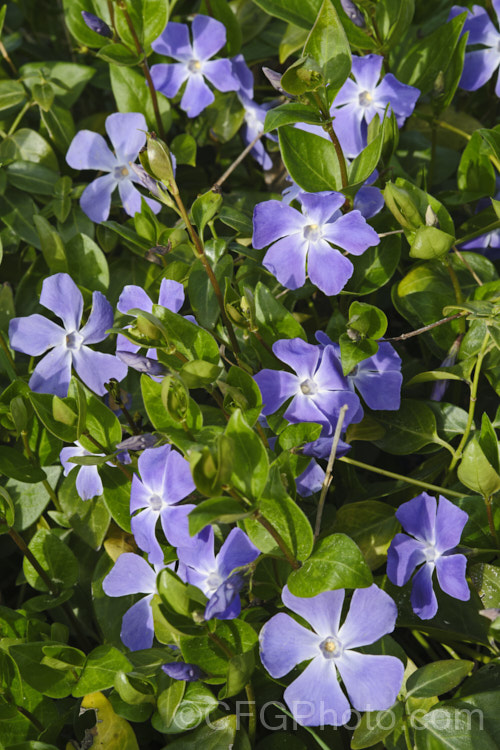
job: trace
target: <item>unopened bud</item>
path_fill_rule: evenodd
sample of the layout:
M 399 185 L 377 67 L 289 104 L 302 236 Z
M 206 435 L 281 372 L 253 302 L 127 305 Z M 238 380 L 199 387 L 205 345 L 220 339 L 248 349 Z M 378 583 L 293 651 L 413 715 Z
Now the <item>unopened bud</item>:
M 436 212 L 432 209 L 431 205 L 428 205 L 425 215 L 425 222 L 426 226 L 430 226 L 439 227 L 439 220 Z
M 127 366 L 131 367 L 139 372 L 145 373 L 151 376 L 162 376 L 166 374 L 167 370 L 161 363 L 154 359 L 135 353 L 118 350 L 116 353 L 119 359 L 124 362 Z
M 87 11 L 81 11 L 82 16 L 84 21 L 88 28 L 95 32 L 104 37 L 113 38 L 113 33 L 108 25 L 104 20 L 92 13 Z
M 148 134 L 147 141 L 147 157 L 151 171 L 155 177 L 171 187 L 175 183 L 174 178 L 174 170 L 169 150 L 164 142 Z
M 365 28 L 366 24 L 363 14 L 361 12 L 351 0 L 341 0 L 341 4 L 344 11 L 349 18 L 354 24 L 360 28 Z
M 138 451 L 153 447 L 158 441 L 157 437 L 149 433 L 139 435 L 135 435 L 125 439 L 116 445 L 116 448 L 120 450 L 125 450 Z

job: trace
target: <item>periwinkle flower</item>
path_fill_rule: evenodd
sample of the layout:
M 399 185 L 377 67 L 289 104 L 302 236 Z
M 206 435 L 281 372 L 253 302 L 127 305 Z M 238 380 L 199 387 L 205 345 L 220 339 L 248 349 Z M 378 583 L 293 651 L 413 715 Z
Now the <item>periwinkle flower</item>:
M 374 229 L 368 225 L 358 210 L 354 210 L 344 215 L 340 211 L 346 197 L 336 192 L 325 191 L 316 193 L 301 193 L 298 197 L 303 213 L 277 200 L 271 200 L 255 205 L 253 220 L 254 224 L 253 245 L 258 249 L 270 246 L 263 260 L 263 264 L 278 280 L 282 285 L 290 289 L 297 289 L 304 285 L 306 278 L 306 265 L 309 278 L 321 291 L 330 296 L 338 294 L 344 287 L 353 272 L 353 264 L 338 248 L 360 256 L 368 247 L 378 245 L 380 240 Z
M 402 127 L 405 121 L 412 113 L 420 94 L 419 89 L 402 83 L 389 73 L 379 82 L 383 60 L 382 56 L 370 54 L 363 57 L 352 55 L 352 71 L 353 79 L 348 78 L 336 96 L 330 113 L 334 118 L 334 128 L 345 154 L 350 157 L 357 156 L 367 145 L 367 126 L 377 114 L 383 119 L 386 106 L 390 104 L 389 115 L 392 110 L 396 116 L 398 127 Z
M 79 465 L 72 463 L 69 459 L 74 457 L 91 456 L 102 456 L 105 454 L 88 452 L 77 440 L 74 446 L 68 446 L 63 448 L 60 453 L 60 460 L 66 477 L 73 469 L 78 469 L 76 480 L 76 489 L 80 498 L 85 501 L 93 498 L 93 497 L 102 495 L 103 491 L 103 487 L 101 478 L 99 474 L 97 465 Z
M 245 579 L 240 569 L 244 568 L 254 561 L 260 553 L 243 531 L 238 528 L 233 528 L 224 542 L 218 554 L 214 554 L 214 534 L 212 526 L 208 526 L 199 533 L 195 542 L 179 546 L 177 553 L 181 564 L 179 573 L 189 583 L 200 589 L 209 600 L 205 609 L 205 619 L 232 619 L 240 615 L 241 607 L 239 593 L 244 585 Z
M 103 580 L 102 587 L 105 594 L 112 597 L 117 597 L 141 593 L 147 595 L 135 603 L 123 616 L 120 636 L 124 644 L 132 651 L 151 648 L 154 636 L 154 627 L 151 603 L 153 596 L 157 592 L 156 581 L 158 573 L 163 569 L 163 565 L 155 565 L 154 569 L 140 556 L 134 553 L 122 553 L 118 558 L 109 574 Z
M 138 546 L 148 554 L 149 561 L 154 565 L 163 562 L 163 552 L 157 540 L 155 531 L 158 518 L 169 543 L 175 546 L 185 543 L 189 538 L 187 523 L 187 516 L 194 505 L 177 506 L 177 504 L 192 492 L 195 488 L 188 461 L 168 444 L 158 447 L 146 449 L 139 458 L 138 465 L 141 478 L 134 474 L 132 481 L 130 500 L 130 511 L 132 515 L 131 527 Z
M 264 130 L 264 124 L 267 112 L 275 103 L 258 104 L 241 93 L 238 96 L 245 111 L 244 116 L 244 121 L 242 129 L 242 137 L 244 142 L 247 146 Z M 265 170 L 270 170 L 273 164 L 271 158 L 265 149 L 261 138 L 254 145 L 250 152 L 259 165 Z M 271 140 L 276 140 L 275 136 L 265 135 Z
M 339 684 L 337 670 L 340 675 L 351 703 L 357 711 L 385 710 L 391 707 L 396 699 L 402 683 L 404 672 L 403 663 L 395 656 L 364 654 L 354 649 L 373 643 L 394 630 L 397 614 L 396 605 L 386 593 L 374 584 L 369 587 L 355 590 L 343 625 L 339 627 L 345 590 L 327 591 L 310 598 L 300 598 L 291 594 L 285 585 L 282 594 L 283 603 L 310 624 L 313 630 L 309 630 L 285 613 L 276 614 L 263 626 L 259 637 L 262 663 L 273 678 L 281 678 L 302 662 L 309 661 L 305 671 L 285 689 L 284 699 L 296 720 L 304 726 L 342 725 L 348 722 L 351 715 L 349 703 Z
M 139 372 L 147 374 L 154 378 L 162 378 L 167 372 L 167 368 L 155 359 L 138 354 L 133 352 L 117 350 L 116 354 L 121 361 L 125 363 L 127 367 L 131 367 Z
M 439 496 L 439 502 L 433 497 L 424 492 L 399 507 L 395 516 L 408 534 L 400 533 L 396 534 L 388 550 L 387 573 L 389 580 L 398 586 L 402 586 L 407 583 L 417 567 L 419 568 L 413 578 L 411 597 L 411 602 L 414 612 L 422 619 L 431 619 L 437 613 L 438 605 L 433 588 L 433 574 L 435 569 L 440 588 L 451 597 L 464 601 L 470 599 L 470 592 L 465 578 L 466 558 L 456 550 L 464 527 L 468 519 L 467 513 L 456 506 L 443 496 Z
M 307 497 L 321 490 L 326 475 L 325 472 L 317 462 L 313 458 L 310 462 L 305 471 L 296 477 L 295 481 L 297 492 L 303 497 Z
M 167 675 L 173 679 L 189 682 L 194 682 L 199 680 L 203 676 L 203 671 L 196 665 L 183 662 L 172 662 L 162 665 L 162 669 Z
M 500 65 L 500 34 L 485 9 L 478 5 L 474 5 L 472 14 L 466 7 L 458 6 L 453 6 L 450 13 L 450 19 L 464 12 L 469 13 L 461 33 L 469 32 L 467 45 L 481 46 L 481 48 L 466 52 L 464 59 L 464 67 L 459 84 L 461 88 L 470 91 L 474 91 L 480 88 L 493 76 Z M 497 17 L 497 20 L 500 24 L 500 0 L 493 0 L 493 9 Z M 495 94 L 500 97 L 500 73 L 496 81 Z
M 135 188 L 134 183 L 141 183 L 140 179 L 130 167 L 129 161 L 134 163 L 146 142 L 147 123 L 142 113 L 113 113 L 106 118 L 105 127 L 115 152 L 110 150 L 104 138 L 97 133 L 87 130 L 80 130 L 73 139 L 66 155 L 66 162 L 75 170 L 97 170 L 109 173 L 97 178 L 86 187 L 80 199 L 81 208 L 91 220 L 98 223 L 106 220 L 110 214 L 111 196 L 117 187 L 125 211 L 132 217 L 141 210 L 141 193 Z M 148 197 L 144 198 L 155 214 L 161 210 L 161 204 Z
M 107 23 L 102 19 L 96 15 L 90 12 L 86 11 L 81 11 L 81 14 L 85 23 L 91 30 L 104 37 L 111 38 L 113 37 L 113 33 Z
M 152 448 L 158 442 L 158 438 L 154 435 L 149 433 L 138 435 L 133 435 L 123 440 L 116 445 L 116 449 L 129 451 L 127 450 L 135 451 L 144 450 L 148 448 Z
M 366 26 L 365 20 L 363 15 L 357 7 L 352 0 L 341 0 L 341 4 L 344 11 L 351 21 L 357 26 L 361 28 L 365 28 Z
M 84 383 L 93 391 L 101 396 L 106 394 L 105 383 L 113 379 L 120 381 L 127 375 L 127 367 L 113 355 L 94 351 L 88 346 L 103 341 L 107 336 L 106 331 L 113 326 L 113 310 L 106 298 L 99 291 L 94 291 L 92 309 L 85 325 L 80 329 L 83 307 L 83 297 L 75 283 L 67 273 L 58 273 L 44 279 L 39 303 L 62 320 L 64 328 L 39 314 L 11 319 L 9 326 L 10 344 L 14 350 L 33 356 L 39 356 L 50 350 L 35 367 L 29 382 L 30 388 L 36 392 L 53 394 L 62 397 L 67 396 L 72 366 Z
M 295 373 L 277 370 L 265 369 L 256 374 L 254 378 L 261 391 L 264 405 L 262 411 L 264 415 L 272 414 L 282 406 L 288 399 L 292 399 L 283 416 L 290 422 L 315 422 L 324 426 L 328 435 L 333 432 L 342 406 L 347 404 L 348 410 L 344 424 L 361 419 L 363 414 L 358 396 L 351 390 L 347 381 L 342 372 L 340 363 L 332 346 L 321 347 L 307 343 L 299 338 L 275 341 L 272 348 L 275 356 L 289 366 Z
M 172 98 L 177 94 L 183 83 L 187 82 L 180 106 L 189 117 L 195 117 L 214 101 L 214 95 L 205 82 L 205 77 L 213 87 L 223 92 L 234 91 L 240 88 L 240 82 L 233 72 L 231 61 L 227 59 L 210 60 L 226 44 L 226 30 L 223 24 L 212 18 L 202 15 L 197 15 L 192 22 L 192 43 L 190 42 L 188 25 L 169 21 L 159 38 L 153 42 L 152 46 L 155 51 L 179 62 L 173 63 L 152 65 L 151 74 L 155 88 L 168 98 Z

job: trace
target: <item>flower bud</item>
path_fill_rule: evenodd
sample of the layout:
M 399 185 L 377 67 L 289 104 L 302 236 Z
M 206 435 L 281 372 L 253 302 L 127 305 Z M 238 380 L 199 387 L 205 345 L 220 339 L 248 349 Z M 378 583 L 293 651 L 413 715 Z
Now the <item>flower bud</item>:
M 174 172 L 170 153 L 165 143 L 148 133 L 147 142 L 147 154 L 149 165 L 154 176 L 169 186 L 174 182 Z
M 113 33 L 108 25 L 105 21 L 94 14 L 90 12 L 86 11 L 81 11 L 82 16 L 84 21 L 88 28 L 95 32 L 104 37 L 113 38 Z

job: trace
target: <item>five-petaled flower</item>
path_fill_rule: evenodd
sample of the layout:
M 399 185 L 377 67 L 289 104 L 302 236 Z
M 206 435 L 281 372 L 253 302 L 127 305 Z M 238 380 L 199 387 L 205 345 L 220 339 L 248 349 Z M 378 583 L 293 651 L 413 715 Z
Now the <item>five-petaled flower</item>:
M 433 574 L 435 569 L 440 588 L 451 597 L 464 601 L 470 599 L 470 592 L 465 578 L 466 558 L 456 550 L 464 527 L 468 519 L 467 513 L 456 506 L 444 497 L 440 495 L 438 505 L 435 498 L 424 492 L 411 500 L 401 505 L 396 512 L 396 517 L 408 534 L 400 533 L 395 536 L 388 551 L 387 572 L 390 581 L 399 586 L 406 585 L 416 568 L 420 566 L 413 578 L 411 598 L 411 602 L 414 612 L 422 619 L 429 619 L 435 616 L 438 608 L 437 600 L 433 588 Z
M 188 544 L 179 547 L 177 552 L 180 563 L 179 574 L 189 583 L 199 588 L 209 599 L 205 611 L 205 619 L 232 619 L 240 615 L 241 607 L 239 593 L 245 583 L 241 569 L 253 562 L 260 553 L 243 531 L 238 528 L 232 529 L 216 556 L 214 552 L 214 534 L 212 526 L 208 526 L 198 534 L 196 539 L 188 540 Z
M 198 14 L 194 19 L 192 25 L 193 43 L 189 38 L 189 27 L 185 24 L 169 22 L 160 37 L 151 45 L 156 52 L 172 58 L 179 62 L 167 64 L 162 63 L 151 66 L 151 74 L 155 88 L 169 98 L 175 97 L 183 83 L 187 82 L 180 106 L 190 117 L 195 117 L 214 101 L 214 95 L 205 82 L 205 78 L 217 89 L 223 92 L 234 91 L 240 88 L 240 82 L 234 73 L 230 59 L 210 60 L 226 44 L 226 30 L 223 24 L 212 18 Z
M 277 200 L 270 200 L 256 205 L 254 211 L 253 246 L 258 249 L 270 246 L 263 260 L 263 265 L 287 288 L 296 289 L 304 285 L 306 278 L 306 264 L 309 278 L 324 293 L 331 296 L 338 294 L 344 287 L 353 272 L 353 264 L 338 248 L 359 256 L 369 247 L 378 245 L 380 241 L 377 233 L 367 223 L 359 211 L 355 210 L 343 215 L 340 210 L 345 201 L 345 196 L 336 192 L 325 191 L 316 193 L 302 193 L 297 197 L 302 207 L 302 212 Z
M 360 653 L 354 649 L 374 643 L 394 629 L 397 615 L 397 608 L 391 597 L 374 584 L 369 587 L 355 590 L 351 601 L 350 608 L 343 625 L 339 628 L 345 590 L 326 591 L 310 598 L 302 598 L 292 595 L 285 585 L 281 597 L 286 607 L 302 617 L 314 630 L 309 630 L 285 613 L 277 613 L 265 624 L 260 633 L 261 662 L 273 678 L 281 678 L 303 661 L 310 661 L 303 673 L 285 689 L 284 698 L 295 719 L 304 726 L 340 725 L 348 723 L 351 713 L 349 703 L 340 686 L 337 675 L 338 670 L 352 705 L 359 711 L 386 710 L 394 704 L 402 683 L 404 671 L 403 663 L 393 656 Z
M 75 283 L 67 273 L 58 273 L 44 279 L 39 303 L 63 321 L 64 328 L 39 314 L 11 319 L 9 326 L 10 343 L 14 350 L 33 356 L 38 356 L 50 350 L 35 367 L 29 382 L 30 387 L 33 391 L 52 394 L 62 397 L 67 396 L 72 366 L 81 379 L 91 390 L 100 395 L 107 394 L 104 384 L 113 378 L 120 381 L 127 375 L 127 366 L 113 355 L 94 351 L 88 346 L 104 340 L 107 335 L 106 331 L 113 326 L 113 310 L 106 298 L 99 291 L 94 291 L 92 309 L 85 326 L 80 327 L 83 310 L 83 297 Z
M 332 346 L 321 347 L 307 343 L 299 338 L 278 340 L 273 345 L 272 350 L 276 357 L 288 365 L 296 373 L 267 369 L 263 369 L 254 376 L 262 394 L 264 407 L 262 411 L 264 415 L 272 414 L 284 404 L 288 399 L 292 399 L 283 416 L 292 423 L 303 422 L 315 422 L 321 424 L 328 434 L 333 433 L 342 405 L 348 407 L 345 423 L 361 420 L 363 413 L 358 396 L 352 391 L 342 372 L 340 363 Z
M 162 205 L 150 198 L 142 196 L 133 183 L 141 184 L 141 180 L 131 168 L 129 162 L 135 162 L 146 141 L 147 123 L 142 113 L 114 113 L 107 117 L 105 127 L 114 149 L 115 153 L 110 150 L 104 138 L 97 133 L 87 130 L 80 130 L 73 139 L 66 155 L 66 162 L 75 170 L 97 170 L 109 173 L 92 181 L 84 190 L 80 199 L 81 208 L 91 220 L 98 223 L 106 220 L 110 214 L 111 196 L 117 186 L 124 210 L 132 217 L 141 210 L 141 201 L 143 197 L 154 212 L 158 214 Z
M 138 463 L 141 480 L 137 475 L 133 475 L 130 499 L 130 511 L 132 515 L 131 527 L 138 546 L 147 553 L 150 563 L 157 564 L 163 562 L 164 555 L 156 536 L 156 523 L 160 519 L 163 531 L 170 544 L 177 546 L 189 539 L 187 516 L 194 506 L 190 505 L 176 506 L 179 502 L 195 490 L 195 486 L 191 476 L 189 462 L 169 445 L 164 445 L 159 447 L 146 449 L 139 458 Z

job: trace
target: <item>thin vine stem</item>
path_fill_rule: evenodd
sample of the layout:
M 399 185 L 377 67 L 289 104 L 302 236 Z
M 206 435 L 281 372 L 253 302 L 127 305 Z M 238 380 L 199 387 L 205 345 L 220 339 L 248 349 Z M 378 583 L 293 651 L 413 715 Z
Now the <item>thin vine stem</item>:
M 263 136 L 263 132 L 260 132 L 246 147 L 240 154 L 231 164 L 228 168 L 216 182 L 212 186 L 211 190 L 214 192 L 219 192 L 221 187 L 221 186 L 236 168 L 251 151 L 256 144 Z
M 269 521 L 258 511 L 252 517 L 265 528 L 275 541 L 294 570 L 298 570 L 300 567 L 300 563 L 296 560 L 283 539 L 279 533 Z
M 332 480 L 333 468 L 337 449 L 346 413 L 348 409 L 348 405 L 343 405 L 340 410 L 334 434 L 326 472 L 322 487 L 317 510 L 314 535 L 314 539 L 316 540 L 320 532 L 322 516 L 328 490 Z
M 345 189 L 348 185 L 348 177 L 346 161 L 340 142 L 334 130 L 329 113 L 324 106 L 317 92 L 313 92 L 313 96 L 317 106 L 326 122 L 323 125 L 335 149 L 338 159 L 342 185 L 342 189 Z
M 420 335 L 437 327 L 457 319 L 463 318 L 469 314 L 468 312 L 461 312 L 456 314 L 452 315 L 416 330 L 406 333 L 396 337 L 384 338 L 384 341 L 402 341 L 415 336 Z
M 464 493 L 456 492 L 448 489 L 443 486 L 439 486 L 396 473 L 367 464 L 345 456 L 337 458 L 337 460 L 348 464 L 389 478 L 398 480 L 408 484 L 442 494 L 459 498 L 462 498 Z

